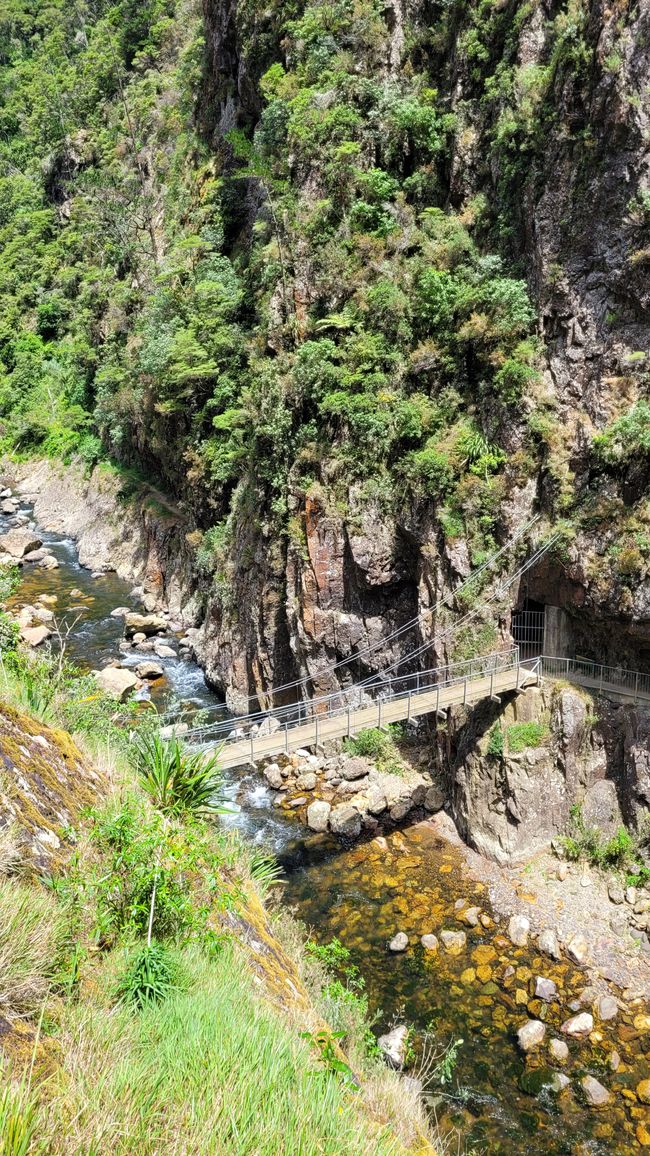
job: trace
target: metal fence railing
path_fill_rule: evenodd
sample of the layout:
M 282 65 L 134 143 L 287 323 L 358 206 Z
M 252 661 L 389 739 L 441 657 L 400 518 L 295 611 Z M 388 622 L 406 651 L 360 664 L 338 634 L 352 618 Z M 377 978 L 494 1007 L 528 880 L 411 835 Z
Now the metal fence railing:
M 559 658 L 548 656 L 541 656 L 541 672 L 545 677 L 560 678 L 583 683 L 602 691 L 612 691 L 638 701 L 641 697 L 650 699 L 650 674 L 600 664 L 584 659 Z
M 322 723 L 325 719 L 360 711 L 373 705 L 401 699 L 409 701 L 415 696 L 432 689 L 461 685 L 466 687 L 480 679 L 489 678 L 510 670 L 521 669 L 528 675 L 534 672 L 534 662 L 521 663 L 517 647 L 508 650 L 433 669 L 386 677 L 377 676 L 371 683 L 355 685 L 326 696 L 299 701 L 273 710 L 224 719 L 192 728 L 183 737 L 197 743 L 229 743 L 291 729 L 312 721 Z

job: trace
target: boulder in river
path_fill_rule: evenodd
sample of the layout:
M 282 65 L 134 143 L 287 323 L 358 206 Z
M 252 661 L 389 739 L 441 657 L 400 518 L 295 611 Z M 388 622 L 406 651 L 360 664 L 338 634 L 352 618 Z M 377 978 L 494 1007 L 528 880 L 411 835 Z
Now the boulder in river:
M 16 528 L 10 530 L 0 537 L 0 550 L 10 555 L 16 559 L 22 559 L 28 553 L 41 547 L 43 541 L 32 531 L 25 528 Z
M 158 663 L 151 660 L 145 660 L 137 665 L 135 669 L 138 677 L 142 679 L 152 680 L 156 680 L 160 678 L 164 675 L 164 668 Z
M 161 616 L 153 614 L 144 615 L 134 612 L 129 612 L 124 616 L 125 630 L 127 637 L 140 633 L 148 636 L 165 630 L 167 624 L 165 619 Z
M 584 1039 L 593 1031 L 593 1018 L 590 1012 L 582 1012 L 573 1016 L 562 1024 L 561 1030 L 564 1034 L 576 1039 Z
M 138 679 L 133 672 L 124 668 L 114 667 L 108 667 L 100 671 L 93 672 L 100 689 L 107 695 L 120 701 L 125 701 L 138 684 Z
M 109 617 L 118 618 L 124 618 L 131 612 L 129 607 L 123 607 L 119 606 L 112 610 Z
M 19 507 L 19 503 L 16 499 L 10 498 L 5 498 L 0 503 L 0 512 L 5 515 L 10 515 L 15 514 Z
M 48 550 L 44 546 L 37 549 L 28 551 L 24 556 L 23 560 L 30 563 L 39 563 L 44 557 L 48 556 Z
M 50 570 L 59 569 L 60 564 L 54 555 L 50 554 L 45 554 L 37 564 L 42 568 L 46 570 Z
M 176 658 L 176 652 L 169 646 L 160 642 L 155 642 L 153 645 L 153 650 L 156 655 L 161 658 Z
M 330 827 L 333 833 L 349 838 L 357 838 L 361 830 L 361 817 L 359 813 L 355 808 L 348 804 L 340 804 L 332 808 L 330 816 Z
M 39 646 L 45 641 L 52 636 L 52 631 L 45 625 L 37 626 L 23 626 L 20 631 L 20 635 L 23 641 L 28 645 L 34 648 Z
M 272 763 L 263 769 L 264 776 L 271 788 L 277 790 L 281 788 L 283 783 L 283 778 L 279 767 L 276 763 Z
M 378 1046 L 391 1066 L 397 1070 L 402 1070 L 405 1064 L 409 1033 L 408 1025 L 401 1024 L 394 1027 L 391 1031 L 380 1036 L 377 1041 Z
M 307 810 L 307 824 L 310 829 L 317 832 L 325 832 L 327 829 L 331 810 L 331 806 L 327 801 L 318 800 L 310 804 Z
M 538 1048 L 542 1043 L 544 1039 L 546 1031 L 545 1025 L 542 1021 L 536 1020 L 529 1020 L 520 1027 L 517 1032 L 517 1038 L 520 1049 L 526 1053 L 530 1052 Z

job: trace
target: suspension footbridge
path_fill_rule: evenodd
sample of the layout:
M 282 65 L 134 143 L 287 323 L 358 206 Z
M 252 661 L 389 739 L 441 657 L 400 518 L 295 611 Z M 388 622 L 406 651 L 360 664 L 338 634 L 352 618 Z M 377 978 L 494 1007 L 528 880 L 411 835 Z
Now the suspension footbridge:
M 498 579 L 494 589 L 448 628 L 426 637 L 435 615 L 463 592 L 474 594 L 486 573 L 527 534 L 539 518 L 535 517 L 515 534 L 510 541 L 438 602 L 377 642 L 317 672 L 319 679 L 332 674 L 340 685 L 334 693 L 309 697 L 307 678 L 272 688 L 248 701 L 256 705 L 250 713 L 208 721 L 198 714 L 189 728 L 181 717 L 179 730 L 195 747 L 220 748 L 221 767 L 229 769 L 302 748 L 315 748 L 330 740 L 347 737 L 369 728 L 382 727 L 488 699 L 499 700 L 502 695 L 519 692 L 540 683 L 543 677 L 564 679 L 624 701 L 650 701 L 650 675 L 603 666 L 588 661 L 539 655 L 523 657 L 518 646 L 449 665 L 420 669 L 435 641 L 437 651 L 463 627 L 504 605 L 506 594 L 555 542 L 557 534 L 546 539 L 513 574 Z M 394 643 L 408 632 L 420 631 L 420 643 L 410 647 L 393 663 L 357 682 L 345 668 L 362 661 L 369 665 L 373 652 Z M 290 700 L 288 705 L 274 706 L 276 699 Z

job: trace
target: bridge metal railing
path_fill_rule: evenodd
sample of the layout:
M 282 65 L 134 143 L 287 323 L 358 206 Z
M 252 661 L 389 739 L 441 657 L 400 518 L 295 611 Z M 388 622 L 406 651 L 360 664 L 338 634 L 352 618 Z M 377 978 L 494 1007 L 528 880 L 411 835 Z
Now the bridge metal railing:
M 563 678 L 585 684 L 597 690 L 614 692 L 632 698 L 637 701 L 642 698 L 650 700 L 650 674 L 599 664 L 589 660 L 541 656 L 541 675 L 552 678 Z
M 268 711 L 262 711 L 203 724 L 191 729 L 183 736 L 196 744 L 213 743 L 231 743 L 272 734 L 280 730 L 288 730 L 313 721 L 317 728 L 325 719 L 347 715 L 350 717 L 367 707 L 378 706 L 378 725 L 382 726 L 381 715 L 381 704 L 404 699 L 407 707 L 405 717 L 411 717 L 410 702 L 426 691 L 448 688 L 457 685 L 467 687 L 476 680 L 489 678 L 488 695 L 497 674 L 521 669 L 527 675 L 534 673 L 537 667 L 536 660 L 521 662 L 518 648 L 511 649 L 432 669 L 383 678 L 378 676 L 369 684 L 357 684 L 329 695 L 303 700 Z M 414 704 L 413 714 L 417 714 L 417 705 Z

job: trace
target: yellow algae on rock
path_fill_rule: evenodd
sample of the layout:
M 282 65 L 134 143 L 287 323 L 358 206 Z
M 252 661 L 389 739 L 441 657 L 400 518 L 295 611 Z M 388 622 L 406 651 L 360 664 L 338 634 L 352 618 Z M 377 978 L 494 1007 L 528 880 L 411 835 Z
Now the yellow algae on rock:
M 471 952 L 471 957 L 474 963 L 478 965 L 484 965 L 493 962 L 497 957 L 497 952 L 490 944 L 480 944 Z
M 470 967 L 464 970 L 461 974 L 460 979 L 462 984 L 468 985 L 474 983 L 476 979 L 476 973 L 475 969 Z

